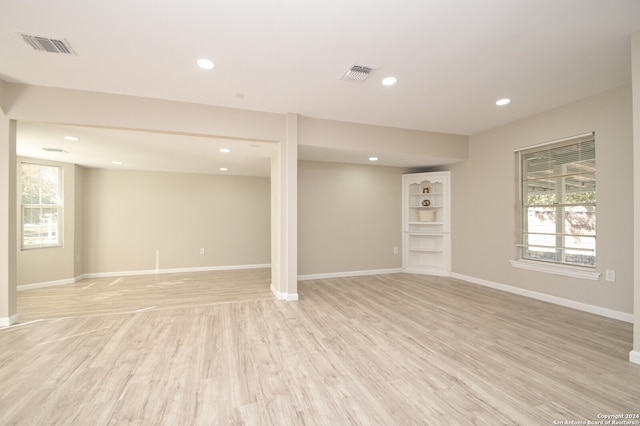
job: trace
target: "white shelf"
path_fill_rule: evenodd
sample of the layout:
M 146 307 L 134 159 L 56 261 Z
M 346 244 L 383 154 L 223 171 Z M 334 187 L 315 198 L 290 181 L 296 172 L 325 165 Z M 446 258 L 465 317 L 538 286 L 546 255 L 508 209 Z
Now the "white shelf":
M 419 273 L 439 275 L 447 275 L 450 271 L 450 172 L 434 172 L 403 175 L 403 270 L 410 273 Z M 431 206 L 421 206 L 422 200 L 430 200 Z M 428 193 L 423 192 L 423 188 L 430 188 Z

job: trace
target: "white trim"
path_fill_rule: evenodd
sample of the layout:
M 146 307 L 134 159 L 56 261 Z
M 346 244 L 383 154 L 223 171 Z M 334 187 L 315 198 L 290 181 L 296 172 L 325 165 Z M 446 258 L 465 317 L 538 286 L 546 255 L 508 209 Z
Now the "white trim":
M 584 303 L 551 295 L 508 285 L 502 284 L 465 275 L 456 273 L 451 273 L 452 277 L 487 287 L 547 302 L 606 317 L 634 324 L 634 315 Z
M 295 301 L 299 300 L 298 298 L 298 294 L 296 293 L 286 293 L 278 292 L 274 286 L 275 285 L 271 284 L 270 287 L 271 290 L 278 300 L 291 301 Z
M 376 275 L 399 273 L 403 272 L 402 268 L 394 268 L 392 269 L 366 270 L 358 271 L 337 272 L 333 273 L 316 274 L 298 275 L 298 281 L 312 280 L 317 279 L 323 279 L 338 278 L 359 276 Z
M 104 278 L 126 276 L 149 275 L 163 273 L 159 270 L 137 270 L 135 271 L 123 271 L 111 272 L 91 273 L 87 273 L 83 276 L 86 278 Z
M 18 318 L 19 320 L 18 314 L 15 314 L 10 317 L 6 317 L 0 318 L 0 327 L 8 327 L 14 324 L 18 323 Z
M 34 289 L 43 288 L 62 285 L 68 284 L 72 284 L 79 281 L 76 277 L 67 279 L 52 281 L 36 283 L 20 285 L 17 286 L 17 291 L 22 291 Z
M 545 262 L 541 262 L 522 260 L 510 260 L 511 266 L 517 268 L 530 270 L 577 278 L 599 281 L 602 274 L 594 270 L 589 270 L 578 267 L 574 267 L 566 265 L 553 264 Z
M 429 269 L 429 267 L 421 266 L 423 267 L 417 266 L 412 266 L 410 267 L 403 268 L 401 272 L 413 274 L 431 275 L 436 276 L 442 276 L 447 277 L 451 276 L 451 272 L 443 269 L 438 269 L 434 267 L 433 269 Z
M 159 274 L 176 273 L 201 272 L 231 270 L 254 269 L 270 268 L 272 264 L 252 264 L 248 265 L 240 265 L 218 266 L 197 267 L 179 268 L 173 268 L 154 270 L 123 271 L 115 272 L 91 273 L 84 274 L 84 278 L 98 278 L 124 276 L 147 275 Z
M 640 351 L 632 350 L 629 354 L 629 361 L 636 364 L 640 364 Z
M 125 271 L 96 273 L 88 273 L 75 278 L 53 281 L 37 283 L 27 284 L 17 286 L 17 291 L 21 291 L 75 283 L 86 278 L 104 278 L 126 276 L 149 275 L 157 274 L 178 273 L 199 272 L 248 269 L 257 269 L 270 268 L 271 264 L 252 264 L 248 265 L 213 266 L 205 267 L 177 268 L 168 269 L 154 270 Z
M 563 138 L 551 141 L 544 142 L 524 147 L 514 149 L 514 153 L 516 153 L 536 148 L 563 142 L 571 141 L 575 139 L 590 138 L 595 139 L 595 132 L 589 132 L 587 133 L 581 134 L 573 136 Z

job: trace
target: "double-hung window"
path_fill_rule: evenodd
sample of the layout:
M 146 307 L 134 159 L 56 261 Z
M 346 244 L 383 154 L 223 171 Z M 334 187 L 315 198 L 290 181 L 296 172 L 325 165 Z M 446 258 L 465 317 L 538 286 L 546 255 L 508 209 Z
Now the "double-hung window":
M 566 267 L 594 268 L 596 264 L 596 164 L 595 135 L 591 133 L 556 142 L 525 149 L 516 152 L 517 165 L 519 173 L 517 233 L 516 247 L 519 260 L 538 262 L 542 264 Z
M 62 234 L 61 230 L 63 209 L 62 202 L 62 167 L 25 163 L 21 163 L 21 207 L 22 249 L 62 246 Z

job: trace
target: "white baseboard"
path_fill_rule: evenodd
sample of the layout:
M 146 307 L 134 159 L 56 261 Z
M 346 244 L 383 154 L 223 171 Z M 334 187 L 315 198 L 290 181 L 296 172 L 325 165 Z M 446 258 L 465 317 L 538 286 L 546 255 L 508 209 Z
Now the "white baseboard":
M 452 275 L 450 271 L 434 269 L 432 270 L 424 268 L 414 267 L 408 267 L 401 270 L 401 272 L 412 274 L 430 275 L 437 276 L 441 276 L 448 277 Z
M 53 281 L 29 284 L 21 285 L 17 286 L 17 290 L 20 291 L 75 283 L 86 278 L 105 278 L 127 276 L 146 275 L 176 273 L 201 272 L 230 270 L 257 269 L 270 268 L 272 264 L 250 264 L 248 265 L 210 266 L 206 267 L 200 267 L 178 268 L 154 270 L 120 271 L 116 272 L 88 273 L 75 278 Z
M 272 283 L 270 287 L 270 288 L 272 292 L 276 297 L 278 300 L 291 301 L 297 301 L 298 299 L 298 294 L 296 293 L 288 293 L 278 292 L 273 285 Z
M 21 285 L 17 286 L 17 291 L 22 291 L 41 288 L 56 286 L 68 284 L 72 284 L 82 279 L 82 277 L 77 278 L 72 278 L 60 280 L 44 282 L 28 284 Z
M 330 273 L 318 274 L 298 275 L 298 281 L 312 280 L 317 279 L 321 279 L 338 278 L 359 276 L 376 275 L 399 273 L 403 272 L 401 268 L 395 268 L 391 269 L 368 270 L 358 271 L 353 271 Z
M 631 350 L 629 356 L 629 360 L 631 363 L 640 364 L 640 351 Z
M 592 305 L 576 301 L 516 287 L 477 278 L 452 272 L 451 277 L 499 290 L 528 297 L 539 300 L 571 308 L 630 323 L 634 324 L 634 315 L 627 313 L 613 310 Z
M 16 314 L 9 317 L 4 317 L 0 318 L 0 327 L 8 327 L 14 324 L 18 323 L 19 318 L 17 313 Z
M 97 278 L 126 276 L 145 275 L 176 273 L 203 272 L 233 270 L 270 268 L 271 264 L 250 264 L 248 265 L 239 265 L 217 266 L 196 267 L 176 268 L 171 268 L 155 270 L 120 271 L 116 272 L 92 273 L 83 274 L 85 278 Z

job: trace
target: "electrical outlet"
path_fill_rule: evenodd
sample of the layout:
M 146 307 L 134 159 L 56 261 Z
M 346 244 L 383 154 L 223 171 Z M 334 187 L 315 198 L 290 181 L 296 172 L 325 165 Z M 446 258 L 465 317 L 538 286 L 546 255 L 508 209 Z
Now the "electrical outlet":
M 607 269 L 605 272 L 605 277 L 606 281 L 614 282 L 616 281 L 615 270 L 611 270 Z
M 200 255 L 204 255 L 205 253 L 205 248 L 200 248 Z
M 394 247 L 393 249 L 393 253 L 394 255 L 398 255 L 399 253 L 399 249 L 398 247 Z

